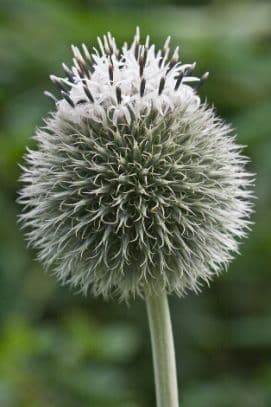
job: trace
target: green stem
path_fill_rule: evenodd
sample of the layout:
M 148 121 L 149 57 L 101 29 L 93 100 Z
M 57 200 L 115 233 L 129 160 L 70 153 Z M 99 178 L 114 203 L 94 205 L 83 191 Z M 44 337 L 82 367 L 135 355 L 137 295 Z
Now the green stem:
M 158 292 L 152 293 L 145 288 L 145 295 L 151 338 L 154 369 L 157 407 L 179 407 L 176 367 L 174 345 L 171 322 L 167 296 L 163 289 Z

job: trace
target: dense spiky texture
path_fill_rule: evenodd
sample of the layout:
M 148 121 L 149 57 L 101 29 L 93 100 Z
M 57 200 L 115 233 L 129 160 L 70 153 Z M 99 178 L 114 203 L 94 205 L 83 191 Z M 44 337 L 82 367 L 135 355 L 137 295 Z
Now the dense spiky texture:
M 199 97 L 189 83 L 194 83 L 197 89 L 206 78 L 206 73 L 201 79 L 189 75 L 196 65 L 182 65 L 178 60 L 178 47 L 169 58 L 169 38 L 162 51 L 156 53 L 154 46 L 149 46 L 149 37 L 141 46 L 138 29 L 133 44 L 118 50 L 115 41 L 110 34 L 99 40 L 100 50 L 90 54 L 84 44 L 81 52 L 73 46 L 74 66 L 70 69 L 63 63 L 66 78 L 50 77 L 60 89 L 63 99 L 56 100 L 56 111 L 47 118 L 45 127 L 37 131 L 38 150 L 28 152 L 22 180 L 25 184 L 19 200 L 26 206 L 20 219 L 28 230 L 27 236 L 31 245 L 38 249 L 39 260 L 48 267 L 52 266 L 61 281 L 80 288 L 86 293 L 90 288 L 93 294 L 106 296 L 116 293 L 122 298 L 141 293 L 145 284 L 154 289 L 158 284 L 168 291 L 182 295 L 189 289 L 197 290 L 202 280 L 207 282 L 227 264 L 238 249 L 238 239 L 244 236 L 249 223 L 247 218 L 251 211 L 251 177 L 244 168 L 247 159 L 240 155 L 240 146 L 236 145 L 231 131 Z

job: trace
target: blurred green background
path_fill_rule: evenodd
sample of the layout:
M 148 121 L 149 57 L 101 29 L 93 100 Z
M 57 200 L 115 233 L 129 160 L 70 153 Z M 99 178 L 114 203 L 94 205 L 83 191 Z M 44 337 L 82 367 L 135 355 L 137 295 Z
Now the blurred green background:
M 18 166 L 27 145 L 34 147 L 31 136 L 52 104 L 42 93 L 44 89 L 52 90 L 48 78 L 50 73 L 61 74 L 61 62 L 71 60 L 70 44 L 95 44 L 96 36 L 110 30 L 120 43 L 131 39 L 136 25 L 140 25 L 143 34 L 149 33 L 155 42 L 161 46 L 166 35 L 171 34 L 174 45 L 181 45 L 183 62 L 198 61 L 197 72 L 210 71 L 210 78 L 201 91 L 202 98 L 216 105 L 218 113 L 233 123 L 238 133 L 238 141 L 248 146 L 245 153 L 251 157 L 251 170 L 257 173 L 256 193 L 258 198 L 253 219 L 256 223 L 249 238 L 242 245 L 241 254 L 224 274 L 198 296 L 190 295 L 183 299 L 170 298 L 174 328 L 181 399 L 184 407 L 271 407 L 271 302 L 270 298 L 271 198 L 271 140 L 270 136 L 271 98 L 271 3 L 258 1 L 182 1 L 162 0 L 154 2 L 146 0 L 129 1 L 121 0 L 0 0 L 0 212 L 0 407 L 104 407 L 150 407 L 155 405 L 151 353 L 144 303 L 139 300 L 127 305 L 81 297 L 58 285 L 52 276 L 44 274 L 35 260 L 35 253 L 28 251 L 16 221 L 19 209 L 15 203 L 20 170 Z

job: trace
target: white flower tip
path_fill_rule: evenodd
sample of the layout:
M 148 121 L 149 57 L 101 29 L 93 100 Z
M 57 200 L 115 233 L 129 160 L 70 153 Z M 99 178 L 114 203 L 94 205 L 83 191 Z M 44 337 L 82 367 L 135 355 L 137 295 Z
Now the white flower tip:
M 140 27 L 138 26 L 136 26 L 136 31 L 135 38 L 138 42 L 140 39 Z
M 171 38 L 171 36 L 168 36 L 164 44 L 163 48 L 165 48 L 165 49 L 169 47 L 170 42 Z

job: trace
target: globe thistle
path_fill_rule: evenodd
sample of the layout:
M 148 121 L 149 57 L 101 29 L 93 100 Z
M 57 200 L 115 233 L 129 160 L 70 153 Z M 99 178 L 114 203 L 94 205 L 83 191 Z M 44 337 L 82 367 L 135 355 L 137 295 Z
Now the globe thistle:
M 152 290 L 162 286 L 166 293 L 185 294 L 188 289 L 198 291 L 203 282 L 208 282 L 228 265 L 239 245 L 239 239 L 245 236 L 249 225 L 248 217 L 251 211 L 251 176 L 245 169 L 247 158 L 241 155 L 241 147 L 235 143 L 235 137 L 230 126 L 224 123 L 206 103 L 200 101 L 197 91 L 209 74 L 198 77 L 192 74 L 196 64 L 182 64 L 179 59 L 179 47 L 171 53 L 168 38 L 160 51 L 150 44 L 149 36 L 141 43 L 138 29 L 131 45 L 125 43 L 120 50 L 110 32 L 98 40 L 98 48 L 91 51 L 83 44 L 81 49 L 72 45 L 73 65 L 70 69 L 63 63 L 64 77 L 50 76 L 59 91 L 58 98 L 46 92 L 55 101 L 55 110 L 46 117 L 44 127 L 37 130 L 35 137 L 38 147 L 36 151 L 28 150 L 22 180 L 24 184 L 19 200 L 25 207 L 20 219 L 25 227 L 28 241 L 38 251 L 38 258 L 46 267 L 54 270 L 59 280 L 83 291 L 105 296 L 116 295 L 123 299 L 142 293 L 145 286 Z

